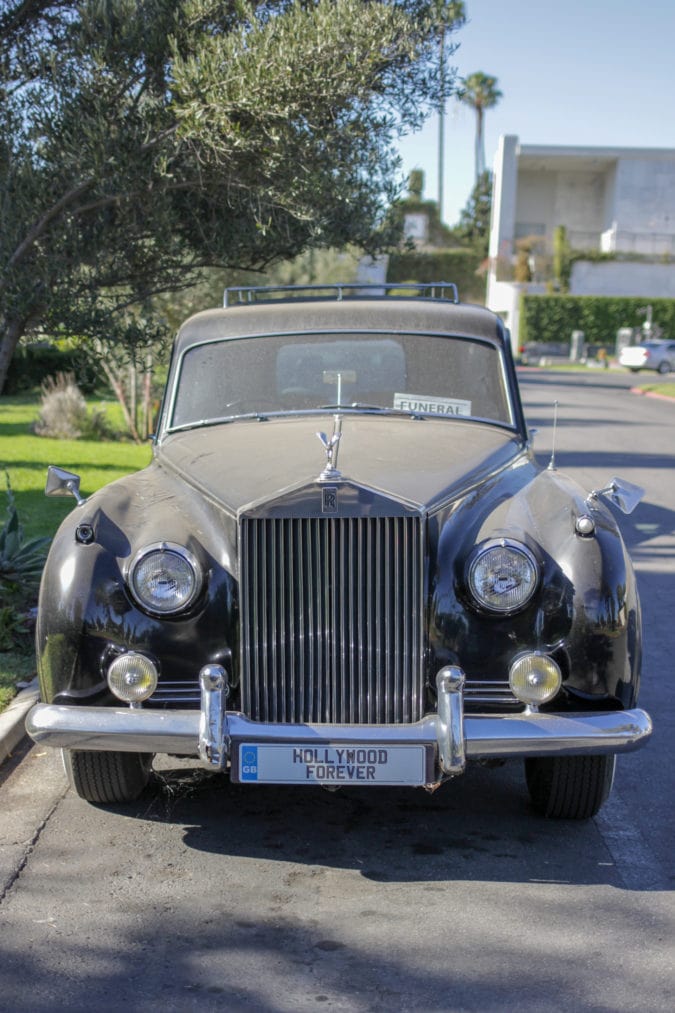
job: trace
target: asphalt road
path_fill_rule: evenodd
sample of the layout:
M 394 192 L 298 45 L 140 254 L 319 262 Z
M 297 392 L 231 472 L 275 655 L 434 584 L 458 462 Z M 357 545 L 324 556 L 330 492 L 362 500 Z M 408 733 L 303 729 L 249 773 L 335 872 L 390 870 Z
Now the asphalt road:
M 654 738 L 646 750 L 621 758 L 614 793 L 598 819 L 581 824 L 542 821 L 530 812 L 519 762 L 494 770 L 474 769 L 430 797 L 421 791 L 345 789 L 337 793 L 281 787 L 251 789 L 172 761 L 164 762 L 158 791 L 135 804 L 107 811 L 86 805 L 68 792 L 55 754 L 33 748 L 3 771 L 0 793 L 0 1010 L 258 1010 L 263 1011 L 516 1010 L 671 1011 L 675 1005 L 675 925 L 673 660 L 675 649 L 675 404 L 631 395 L 629 377 L 612 373 L 564 374 L 525 372 L 521 380 L 528 419 L 539 431 L 534 446 L 545 464 L 551 451 L 553 403 L 559 401 L 556 461 L 590 490 L 617 473 L 647 488 L 645 502 L 622 525 L 638 571 L 644 612 L 646 649 L 641 703 L 655 716 Z

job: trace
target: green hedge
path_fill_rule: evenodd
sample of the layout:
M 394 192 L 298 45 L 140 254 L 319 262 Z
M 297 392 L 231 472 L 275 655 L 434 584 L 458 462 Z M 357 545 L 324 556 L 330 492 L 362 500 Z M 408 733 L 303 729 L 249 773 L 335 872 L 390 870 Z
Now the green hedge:
M 665 337 L 675 337 L 675 299 L 648 299 L 644 297 L 614 297 L 557 295 L 524 295 L 521 302 L 519 344 L 524 345 L 531 342 L 544 343 L 569 342 L 573 330 L 583 330 L 587 344 L 613 346 L 620 327 L 638 327 L 644 323 L 645 315 L 638 312 L 648 304 L 652 306 L 652 320 L 662 328 Z
M 54 375 L 58 372 L 74 373 L 81 390 L 86 393 L 92 393 L 97 385 L 96 377 L 92 369 L 85 362 L 82 353 L 71 350 L 62 350 L 52 345 L 33 344 L 18 347 L 10 365 L 4 392 L 9 395 L 33 390 L 39 387 L 46 377 Z
M 483 260 L 480 255 L 470 250 L 459 250 L 417 251 L 390 255 L 386 283 L 409 282 L 429 283 L 442 281 L 456 283 L 460 298 L 463 302 L 474 302 L 485 304 L 486 277 L 477 273 Z

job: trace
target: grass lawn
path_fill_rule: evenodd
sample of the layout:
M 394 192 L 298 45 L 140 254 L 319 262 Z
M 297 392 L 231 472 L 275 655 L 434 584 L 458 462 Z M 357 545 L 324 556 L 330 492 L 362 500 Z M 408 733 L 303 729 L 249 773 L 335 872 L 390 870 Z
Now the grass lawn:
M 675 382 L 653 382 L 655 383 L 644 384 L 642 383 L 639 385 L 644 392 L 655 393 L 663 396 L 675 398 Z
M 26 536 L 53 535 L 61 521 L 73 508 L 74 500 L 70 498 L 45 498 L 44 493 L 47 465 L 53 464 L 81 475 L 81 491 L 85 497 L 107 483 L 147 465 L 151 458 L 150 444 L 138 445 L 127 442 L 104 442 L 89 440 L 68 441 L 35 436 L 30 429 L 39 412 L 39 395 L 30 396 L 0 397 L 0 525 L 5 515 L 3 468 L 8 472 L 20 519 Z M 89 407 L 103 407 L 113 429 L 122 429 L 118 407 L 116 403 L 88 400 Z
M 6 506 L 4 469 L 9 475 L 21 524 L 27 537 L 43 535 L 52 536 L 64 517 L 73 509 L 75 502 L 72 498 L 47 498 L 44 494 L 47 465 L 53 464 L 81 475 L 81 489 L 84 497 L 112 481 L 147 465 L 151 458 L 151 447 L 122 441 L 106 442 L 87 440 L 66 441 L 35 436 L 30 429 L 39 412 L 39 394 L 19 396 L 0 396 L 0 527 L 4 523 Z M 0 710 L 5 708 L 16 692 L 16 682 L 30 681 L 36 671 L 33 657 L 20 652 L 0 652 Z M 92 399 L 87 402 L 91 408 L 104 407 L 111 429 L 122 429 L 121 413 L 116 403 Z

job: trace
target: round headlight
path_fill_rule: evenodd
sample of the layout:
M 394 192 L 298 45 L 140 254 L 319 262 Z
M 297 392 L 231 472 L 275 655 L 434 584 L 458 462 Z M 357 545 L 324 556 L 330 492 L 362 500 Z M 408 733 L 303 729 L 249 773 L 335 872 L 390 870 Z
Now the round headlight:
M 152 695 L 156 688 L 158 679 L 158 673 L 156 665 L 148 657 L 132 652 L 118 656 L 109 666 L 107 677 L 108 684 L 113 694 L 121 700 L 128 703 L 136 703 L 145 700 Z
M 524 703 L 534 705 L 545 703 L 552 699 L 559 691 L 562 679 L 560 668 L 552 658 L 535 652 L 530 654 L 523 655 L 514 661 L 510 669 L 509 675 L 511 688 L 515 696 Z
M 194 601 L 201 587 L 201 571 L 195 557 L 184 547 L 163 542 L 161 545 L 149 546 L 139 552 L 132 563 L 129 574 L 130 588 L 141 605 L 149 611 L 162 615 L 172 614 L 185 609 Z
M 532 553 L 521 543 L 501 539 L 487 543 L 478 549 L 470 563 L 468 574 L 468 582 L 472 595 L 481 606 L 499 613 L 508 613 L 521 608 L 530 600 L 536 588 L 538 579 L 538 566 Z

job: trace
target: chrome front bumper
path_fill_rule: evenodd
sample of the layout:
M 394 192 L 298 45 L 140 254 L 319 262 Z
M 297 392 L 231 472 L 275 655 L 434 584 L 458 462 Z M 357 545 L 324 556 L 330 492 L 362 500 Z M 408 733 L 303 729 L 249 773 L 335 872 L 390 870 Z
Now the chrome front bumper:
M 433 759 L 430 782 L 462 773 L 467 759 L 507 758 L 528 756 L 609 754 L 634 750 L 643 745 L 652 733 L 651 717 L 643 710 L 558 714 L 527 712 L 517 714 L 463 716 L 463 671 L 454 667 L 443 668 L 437 675 L 438 711 L 413 724 L 379 725 L 274 724 L 251 721 L 240 713 L 226 710 L 228 688 L 224 671 L 217 666 L 208 666 L 201 671 L 202 710 L 162 710 L 37 704 L 29 713 L 25 725 L 30 736 L 41 745 L 83 750 L 167 753 L 199 757 L 212 766 L 223 770 L 234 757 L 239 743 L 284 744 L 311 747 L 333 744 L 349 746 L 424 745 Z

